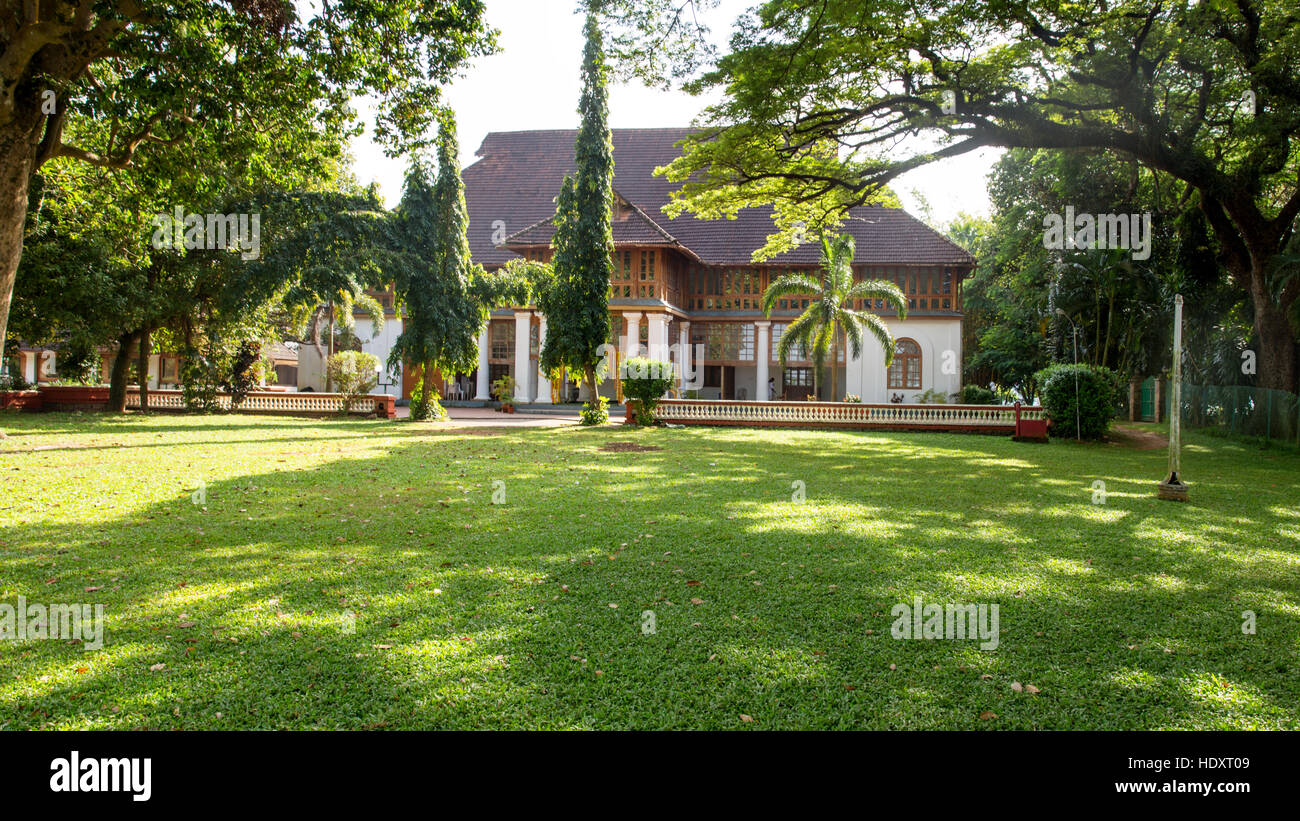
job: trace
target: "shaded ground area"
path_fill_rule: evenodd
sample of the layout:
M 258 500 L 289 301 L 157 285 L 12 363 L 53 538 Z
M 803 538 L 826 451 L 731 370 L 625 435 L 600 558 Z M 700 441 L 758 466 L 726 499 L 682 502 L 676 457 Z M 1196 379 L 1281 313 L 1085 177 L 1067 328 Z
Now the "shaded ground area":
M 1167 450 L 1169 445 L 1167 436 L 1152 431 L 1135 428 L 1120 424 L 1113 424 L 1107 436 L 1108 443 L 1123 447 L 1141 450 L 1154 450 L 1163 449 Z
M 1198 480 L 1188 505 L 1156 501 L 1152 483 L 1164 473 L 1164 452 L 1060 441 L 1026 446 L 1005 438 L 945 434 L 766 430 L 519 427 L 480 437 L 476 430 L 391 421 L 10 414 L 0 458 L 0 602 L 102 603 L 107 630 L 102 650 L 55 640 L 0 641 L 0 728 L 140 728 L 980 728 L 1300 728 L 1300 486 L 1300 456 L 1190 433 L 1183 465 Z M 926 603 L 998 605 L 999 645 L 982 651 L 978 641 L 894 639 L 895 607 Z M 627 442 L 663 450 L 608 454 L 602 447 Z M 1253 614 L 1257 629 L 1243 633 L 1244 612 Z

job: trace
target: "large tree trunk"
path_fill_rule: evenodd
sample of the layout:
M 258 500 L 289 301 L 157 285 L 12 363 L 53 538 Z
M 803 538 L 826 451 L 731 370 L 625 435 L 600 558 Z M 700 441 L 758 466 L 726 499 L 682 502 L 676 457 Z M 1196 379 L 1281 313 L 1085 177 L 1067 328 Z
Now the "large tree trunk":
M 1251 289 L 1255 312 L 1254 326 L 1259 339 L 1260 350 L 1257 365 L 1257 384 L 1261 387 L 1295 393 L 1300 382 L 1300 356 L 1286 310 L 1278 307 L 1271 297 L 1262 287 L 1257 286 Z
M 332 392 L 332 382 L 329 369 L 329 360 L 334 356 L 334 309 L 333 300 L 331 299 L 329 304 L 328 347 L 328 356 L 325 362 L 325 392 Z
M 139 331 L 134 331 L 118 337 L 118 349 L 115 356 L 111 373 L 109 397 L 107 409 L 110 412 L 121 413 L 125 411 L 127 380 L 132 355 L 130 351 L 139 337 Z
M 140 335 L 138 368 L 139 382 L 140 409 L 142 413 L 148 413 L 149 377 L 149 363 L 151 352 L 151 332 L 146 328 Z
M 7 326 L 16 274 L 23 250 L 23 236 L 27 213 L 30 180 L 34 169 L 34 144 L 31 130 L 12 123 L 0 130 L 0 351 L 3 351 L 7 335 Z

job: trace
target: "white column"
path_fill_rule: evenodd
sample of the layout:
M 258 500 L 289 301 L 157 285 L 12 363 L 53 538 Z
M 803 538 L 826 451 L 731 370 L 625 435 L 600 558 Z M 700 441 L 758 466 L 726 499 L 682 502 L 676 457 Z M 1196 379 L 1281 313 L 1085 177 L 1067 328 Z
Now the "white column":
M 624 358 L 630 358 L 638 355 L 640 346 L 640 324 L 641 312 L 627 312 L 623 314 L 625 320 L 624 343 Z
M 756 396 L 754 397 L 756 401 L 769 401 L 768 385 L 770 354 L 770 320 L 755 321 L 756 335 Z
M 649 359 L 665 361 L 668 359 L 668 325 L 669 315 L 662 313 L 646 313 L 649 326 L 648 335 L 648 345 Z
M 551 383 L 541 369 L 541 353 L 544 349 L 547 330 L 547 318 L 539 313 L 539 355 L 537 373 L 537 386 L 535 402 L 539 404 L 551 404 Z
M 679 325 L 679 345 L 678 360 L 679 390 L 684 392 L 687 388 L 692 372 L 692 353 L 690 345 L 690 321 L 681 321 Z
M 517 404 L 528 403 L 531 395 L 529 388 L 531 382 L 530 373 L 533 369 L 530 361 L 531 321 L 531 311 L 515 311 L 516 326 L 515 331 L 515 400 Z
M 484 325 L 479 337 L 478 342 L 478 363 L 476 381 L 476 389 L 475 400 L 484 401 L 489 399 L 490 386 L 489 381 L 489 352 L 490 340 L 489 335 L 490 321 Z

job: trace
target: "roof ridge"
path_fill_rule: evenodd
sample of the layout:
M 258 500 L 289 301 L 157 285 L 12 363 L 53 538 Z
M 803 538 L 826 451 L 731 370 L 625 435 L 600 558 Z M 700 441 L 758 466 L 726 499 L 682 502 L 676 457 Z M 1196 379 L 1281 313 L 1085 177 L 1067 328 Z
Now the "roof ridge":
M 654 229 L 670 242 L 681 245 L 682 243 L 649 215 L 647 212 L 634 202 L 620 193 L 617 189 L 613 189 L 616 194 L 637 214 L 641 216 Z
M 941 231 L 937 230 L 902 207 L 889 206 L 878 203 L 874 203 L 863 206 L 856 206 L 856 208 L 867 207 L 878 208 L 889 211 L 897 212 L 928 232 L 969 258 L 974 263 L 976 258 L 969 251 L 958 244 Z M 851 213 L 850 219 L 854 218 Z
M 553 223 L 554 219 L 554 215 L 544 218 L 515 232 L 504 237 L 501 243 L 494 243 L 495 247 L 502 248 L 506 247 L 513 238 L 520 236 L 549 223 Z

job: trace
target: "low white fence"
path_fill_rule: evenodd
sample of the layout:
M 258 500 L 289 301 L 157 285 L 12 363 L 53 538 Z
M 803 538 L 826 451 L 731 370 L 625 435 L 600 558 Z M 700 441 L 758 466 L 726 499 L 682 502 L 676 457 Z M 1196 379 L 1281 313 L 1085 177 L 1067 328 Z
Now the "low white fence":
M 814 402 L 763 402 L 677 399 L 662 401 L 656 408 L 656 417 L 666 422 L 689 424 L 800 427 L 841 427 L 899 429 L 958 430 L 1015 433 L 1018 419 L 1040 421 L 1044 418 L 1041 407 L 1017 407 L 1012 406 L 871 404 Z
M 237 411 L 244 412 L 291 415 L 324 415 L 339 414 L 344 407 L 345 395 L 334 393 L 261 391 L 248 393 Z M 351 413 L 366 415 L 375 414 L 389 419 L 395 417 L 395 396 L 385 394 L 360 396 L 352 402 Z M 187 410 L 181 390 L 149 390 L 149 410 L 163 410 L 182 411 Z M 139 409 L 140 404 L 139 388 L 133 387 L 127 392 L 126 407 Z M 217 406 L 223 410 L 230 410 L 230 395 L 222 393 L 216 396 Z

